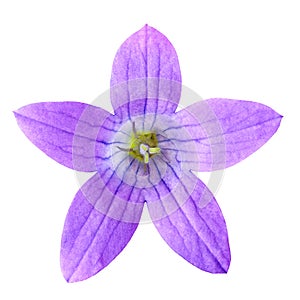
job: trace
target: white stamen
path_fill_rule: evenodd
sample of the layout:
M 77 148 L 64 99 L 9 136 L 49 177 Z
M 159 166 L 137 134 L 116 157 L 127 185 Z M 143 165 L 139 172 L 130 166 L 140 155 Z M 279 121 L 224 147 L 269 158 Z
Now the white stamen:
M 144 157 L 144 163 L 148 163 L 149 161 L 149 154 L 148 149 L 149 151 L 149 146 L 144 144 L 140 144 L 140 148 L 139 150 L 140 154 Z

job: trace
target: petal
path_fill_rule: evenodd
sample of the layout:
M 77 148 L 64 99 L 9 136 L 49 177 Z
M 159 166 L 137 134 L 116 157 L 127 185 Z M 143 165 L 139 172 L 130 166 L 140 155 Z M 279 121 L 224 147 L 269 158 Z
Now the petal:
M 194 185 L 194 189 L 191 192 L 187 190 L 180 193 L 173 191 L 167 181 L 164 182 L 165 186 L 170 192 L 168 197 L 162 197 L 161 201 L 147 202 L 150 214 L 154 224 L 161 235 L 171 248 L 181 256 L 195 266 L 205 271 L 213 273 L 227 273 L 230 263 L 230 251 L 226 226 L 222 213 L 214 197 L 204 183 L 191 173 L 187 173 L 179 179 L 176 171 L 173 168 L 173 181 L 177 180 L 178 184 L 185 188 L 186 182 L 190 185 Z M 177 207 L 175 211 L 168 211 L 170 206 L 170 202 L 174 202 Z M 161 215 L 163 210 L 164 216 Z
M 133 100 L 154 98 L 164 100 L 169 111 L 175 111 L 180 98 L 181 88 L 181 76 L 179 64 L 176 52 L 173 46 L 165 36 L 155 29 L 145 24 L 143 28 L 128 38 L 120 47 L 115 57 L 112 69 L 111 84 L 111 99 L 113 107 L 115 110 L 120 106 Z M 145 112 L 147 111 L 146 102 L 144 108 Z
M 177 121 L 189 134 L 192 137 L 188 140 L 184 139 L 173 138 L 178 128 L 174 127 L 170 127 L 164 132 L 170 140 L 176 140 L 177 144 L 184 143 L 188 148 L 190 144 L 194 151 L 186 151 L 184 157 L 190 155 L 191 159 L 183 160 L 180 162 L 187 168 L 198 171 L 211 171 L 226 168 L 235 164 L 249 156 L 267 142 L 277 130 L 280 124 L 282 116 L 269 107 L 259 103 L 247 101 L 226 99 L 221 99 L 217 98 L 195 103 L 177 113 L 176 116 Z M 195 144 L 197 149 L 194 152 Z
M 65 166 L 80 171 L 96 171 L 95 154 L 95 149 L 98 135 L 101 130 L 106 131 L 106 135 L 112 135 L 112 132 L 101 127 L 110 114 L 101 108 L 78 102 L 46 102 L 31 104 L 23 107 L 14 112 L 16 118 L 19 126 L 32 143 L 53 159 Z M 97 154 L 104 153 L 104 144 L 100 143 L 97 147 Z
M 74 282 L 83 280 L 92 276 L 101 270 L 106 266 L 120 253 L 130 240 L 137 227 L 143 208 L 143 202 L 135 206 L 133 204 L 139 201 L 139 193 L 134 193 L 132 188 L 126 190 L 118 187 L 113 194 L 105 186 L 105 182 L 101 179 L 101 175 L 96 174 L 79 190 L 75 197 L 67 215 L 62 236 L 61 251 L 61 266 L 64 277 L 69 282 Z M 100 206 L 101 212 L 96 204 L 103 201 L 106 203 L 106 212 L 103 211 L 104 205 Z M 117 200 L 119 196 L 123 196 L 123 202 L 121 199 Z M 130 197 L 131 203 L 125 200 Z
M 137 100 L 133 100 L 129 102 L 122 105 L 115 109 L 115 114 L 121 118 L 123 122 L 128 120 L 133 121 L 135 117 L 142 116 L 145 118 L 151 118 L 155 122 L 156 115 L 166 115 L 170 116 L 174 113 L 170 109 L 170 102 L 164 100 L 156 99 L 139 99 Z M 146 112 L 144 111 L 146 106 Z

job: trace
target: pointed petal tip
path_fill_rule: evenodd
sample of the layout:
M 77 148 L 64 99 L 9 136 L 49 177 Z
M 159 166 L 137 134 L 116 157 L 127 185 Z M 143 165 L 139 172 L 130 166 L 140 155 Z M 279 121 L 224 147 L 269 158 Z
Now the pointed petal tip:
M 275 115 L 274 118 L 275 116 L 281 120 L 284 116 L 279 113 L 275 110 L 269 106 L 263 104 L 263 105 L 274 112 Z
M 222 270 L 219 272 L 216 273 L 223 274 L 227 274 L 229 270 L 230 265 L 230 261 L 229 260 L 228 264 L 227 264 L 223 266 L 222 265 Z
M 149 25 L 147 22 L 138 32 L 143 31 L 144 31 L 148 34 L 155 33 L 157 33 L 162 37 L 166 39 L 168 38 L 164 35 L 164 34 L 154 27 Z
M 88 278 L 82 278 L 82 279 L 71 277 L 73 276 L 69 277 L 65 276 L 65 274 L 63 274 L 64 278 L 65 279 L 67 283 L 75 283 L 86 280 Z
M 151 29 L 154 28 L 149 25 L 148 24 L 147 22 L 141 29 L 141 30 L 146 29 L 144 30 Z
M 67 283 L 73 283 L 77 281 L 73 281 L 71 277 L 67 276 L 67 274 L 63 272 L 65 271 L 61 270 L 62 272 L 62 274 L 64 278 Z
M 13 113 L 18 125 L 23 132 L 21 120 L 23 116 L 22 113 L 22 109 L 27 106 L 24 106 L 20 108 L 13 111 L 11 112 Z
M 63 259 L 62 254 L 61 252 L 60 262 L 60 266 L 61 272 L 64 278 L 67 283 L 72 283 L 73 281 L 71 280 L 72 276 L 71 274 L 70 276 L 70 273 L 66 267 L 66 263 L 64 261 L 64 257 Z
M 134 34 L 138 34 L 140 33 L 145 34 L 145 35 L 158 33 L 159 34 L 163 37 L 167 39 L 167 37 L 165 35 L 155 28 L 151 26 L 147 23 L 136 32 L 131 36 L 134 36 Z
M 12 112 L 14 115 L 16 119 L 17 119 L 20 114 L 20 111 L 22 108 L 22 107 L 15 110 L 12 111 Z
M 227 274 L 229 270 L 230 264 L 230 258 L 229 261 L 226 262 L 218 265 L 219 266 L 213 265 L 215 266 L 208 266 L 205 270 L 204 268 L 200 268 L 201 269 L 206 272 L 213 274 Z M 199 268 L 197 265 L 196 267 L 198 267 Z
M 275 130 L 274 135 L 275 133 L 279 128 L 281 124 L 281 122 L 284 116 L 278 113 L 274 110 L 274 111 L 277 116 L 273 118 L 275 119 L 273 120 L 277 120 L 277 128 Z
M 78 282 L 85 280 L 86 279 L 75 279 L 71 277 L 69 278 L 64 276 L 64 275 L 63 273 L 64 278 L 67 283 L 72 283 L 70 284 Z
M 209 273 L 216 274 L 227 274 L 230 266 L 231 258 L 229 257 L 227 261 L 225 256 L 224 258 L 223 256 L 222 263 L 220 260 L 217 265 L 208 266 L 207 269 L 205 269 L 199 268 Z
M 95 272 L 88 274 L 85 272 L 78 272 L 78 270 L 72 271 L 67 267 L 69 265 L 63 266 L 62 261 L 61 263 L 61 271 L 64 278 L 67 283 L 75 283 L 79 282 L 84 281 L 94 276 L 102 270 L 102 269 L 99 270 Z

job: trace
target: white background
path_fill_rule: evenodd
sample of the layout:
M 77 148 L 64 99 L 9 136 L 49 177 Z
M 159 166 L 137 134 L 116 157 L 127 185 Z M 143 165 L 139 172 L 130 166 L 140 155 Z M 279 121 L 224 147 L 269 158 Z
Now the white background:
M 299 35 L 300 21 L 297 1 L 131 1 L 0 1 L 0 126 L 1 140 L 0 155 L 1 185 L 0 220 L 0 299 L 8 299 L 180 299 L 299 299 L 300 260 L 299 233 L 300 226 L 299 209 L 299 71 Z M 12 111 L 24 105 L 35 102 L 73 100 L 89 103 L 109 87 L 111 66 L 116 50 L 127 37 L 142 27 L 146 23 L 156 28 L 170 39 L 178 53 L 184 84 L 205 98 L 222 97 L 257 101 L 268 105 L 284 116 L 280 129 L 265 146 L 246 160 L 227 170 L 222 184 L 216 196 L 227 222 L 233 261 L 227 275 L 212 275 L 195 268 L 169 249 L 151 224 L 141 225 L 124 251 L 106 268 L 97 275 L 83 282 L 72 284 L 66 283 L 61 275 L 59 262 L 60 238 L 66 212 L 78 188 L 74 172 L 54 162 L 28 141 L 17 126 Z

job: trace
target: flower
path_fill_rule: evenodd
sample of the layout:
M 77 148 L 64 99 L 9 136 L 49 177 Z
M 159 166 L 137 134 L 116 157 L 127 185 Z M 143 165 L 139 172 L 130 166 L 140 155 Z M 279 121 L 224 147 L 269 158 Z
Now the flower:
M 108 265 L 122 250 L 130 240 L 138 225 L 144 204 L 147 203 L 150 215 L 158 231 L 171 248 L 196 267 L 211 273 L 227 273 L 230 263 L 230 251 L 226 226 L 222 213 L 213 195 L 193 171 L 213 171 L 229 167 L 244 159 L 263 145 L 277 131 L 282 117 L 269 107 L 255 102 L 215 98 L 195 103 L 176 112 L 181 93 L 181 74 L 175 50 L 167 38 L 155 29 L 146 25 L 126 40 L 117 52 L 112 69 L 110 96 L 114 115 L 99 107 L 79 102 L 50 102 L 30 104 L 15 111 L 15 116 L 20 127 L 29 140 L 49 156 L 66 167 L 79 171 L 96 173 L 80 188 L 75 197 L 67 215 L 62 236 L 61 251 L 61 266 L 64 277 L 69 282 L 84 280 L 92 276 Z

